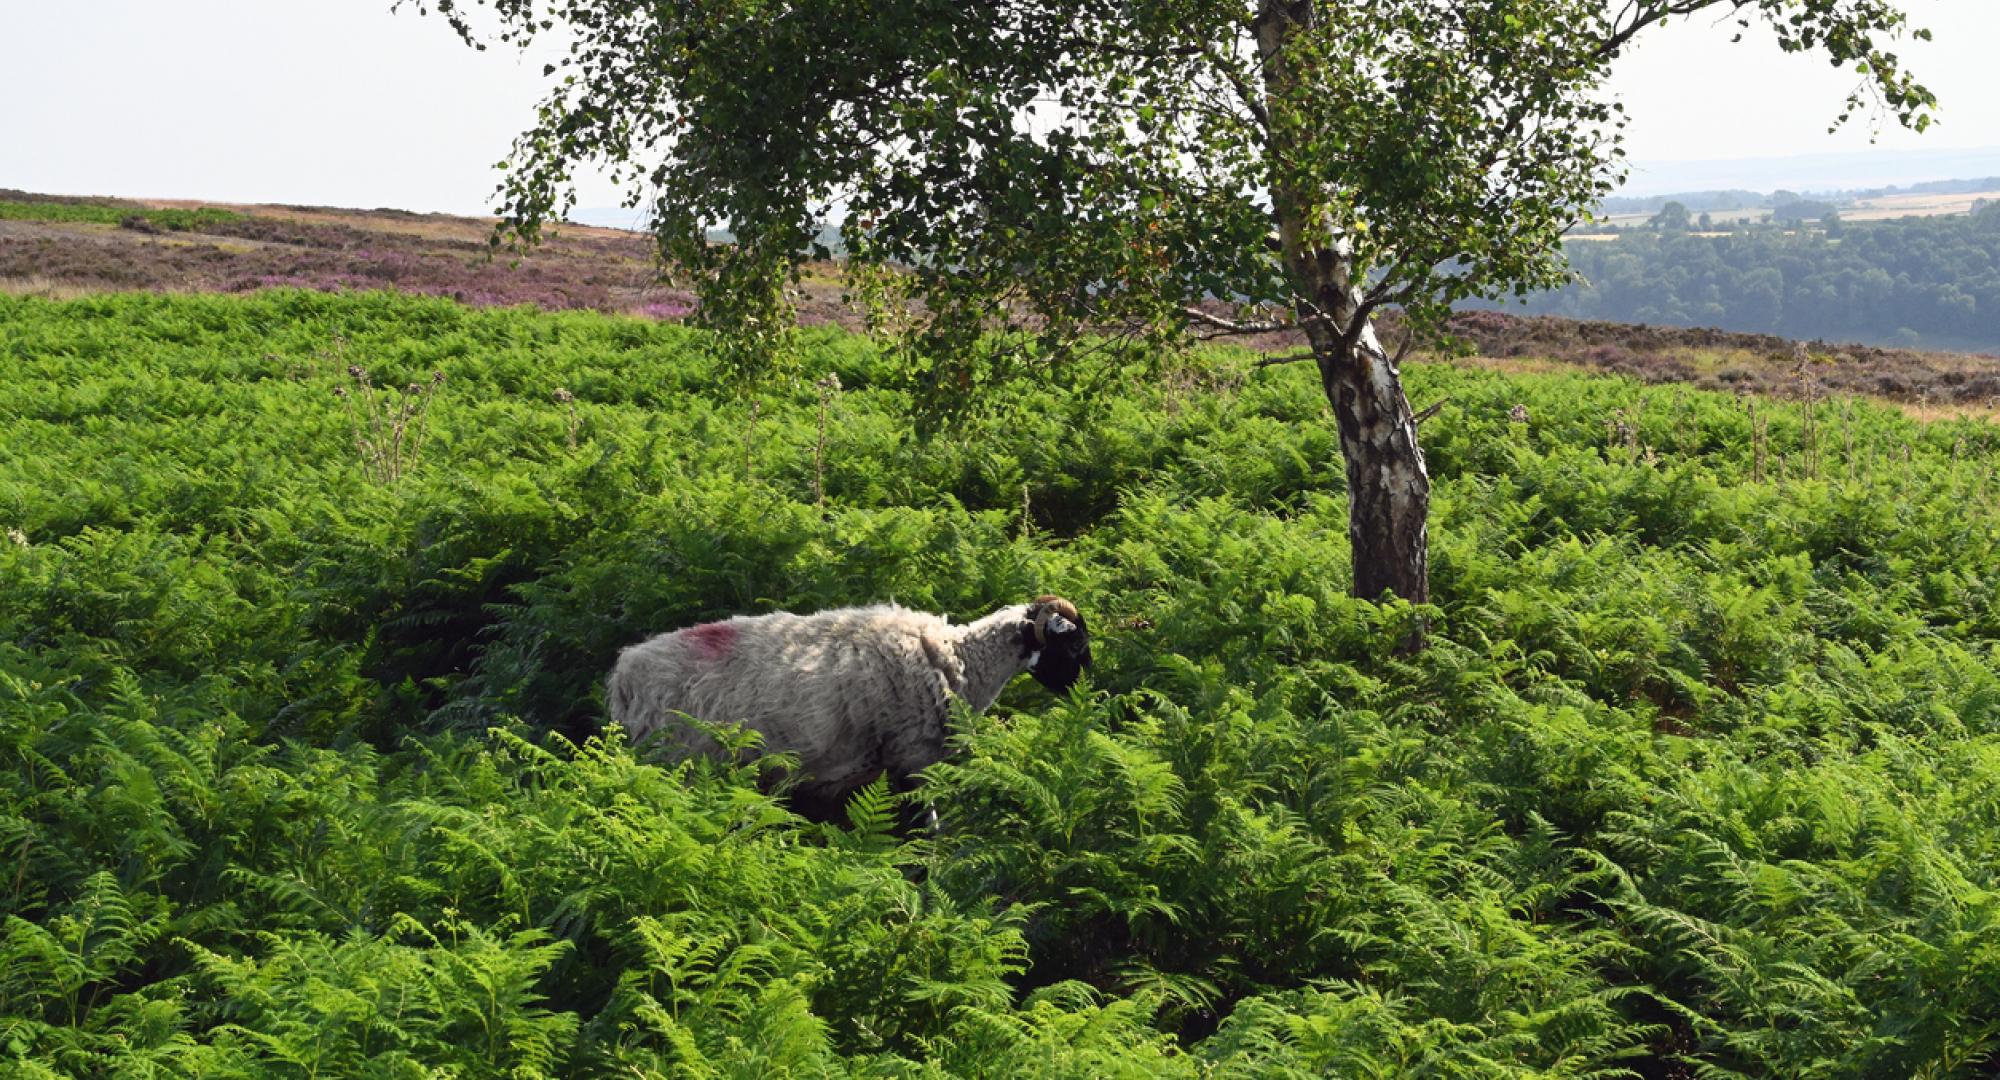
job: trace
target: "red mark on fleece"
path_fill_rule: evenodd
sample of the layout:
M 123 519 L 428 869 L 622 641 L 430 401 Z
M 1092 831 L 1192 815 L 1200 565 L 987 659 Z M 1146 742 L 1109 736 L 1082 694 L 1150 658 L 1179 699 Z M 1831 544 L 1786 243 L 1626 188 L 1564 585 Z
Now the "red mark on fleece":
M 698 659 L 706 661 L 719 661 L 730 653 L 738 633 L 737 628 L 727 623 L 698 624 L 680 632 L 688 641 L 694 656 Z

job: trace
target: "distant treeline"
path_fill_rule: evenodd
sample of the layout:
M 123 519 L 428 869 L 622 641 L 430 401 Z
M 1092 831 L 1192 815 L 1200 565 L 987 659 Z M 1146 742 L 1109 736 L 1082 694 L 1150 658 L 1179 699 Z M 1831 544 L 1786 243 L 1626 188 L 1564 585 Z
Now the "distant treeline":
M 1743 189 L 1725 189 L 1652 196 L 1622 196 L 1605 199 L 1596 209 L 1599 214 L 1658 213 L 1669 202 L 1678 202 L 1691 211 L 1732 210 L 1761 207 L 1769 204 L 1770 196 L 1765 193 Z
M 1531 297 L 1524 305 L 1528 312 L 1576 318 L 1718 328 L 1812 338 L 1944 348 L 2000 349 L 2000 205 L 1990 205 L 1973 215 L 1925 217 L 1866 223 L 1829 222 L 1824 229 L 1756 228 L 1712 236 L 1668 229 L 1627 232 L 1609 240 L 1575 240 L 1566 245 L 1567 255 L 1583 279 L 1565 288 Z

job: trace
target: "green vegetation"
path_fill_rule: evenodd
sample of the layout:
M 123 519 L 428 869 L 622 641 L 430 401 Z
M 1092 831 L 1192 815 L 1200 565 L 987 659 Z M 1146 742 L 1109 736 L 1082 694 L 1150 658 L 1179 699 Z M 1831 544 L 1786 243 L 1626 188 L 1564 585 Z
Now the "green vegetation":
M 1721 236 L 1692 235 L 1683 230 L 1626 232 L 1612 240 L 1571 241 L 1564 250 L 1583 281 L 1528 299 L 1526 311 L 1577 318 L 1714 327 L 1795 337 L 1893 344 L 2000 349 L 2000 205 L 1966 216 L 1916 217 L 1869 223 L 1835 222 L 1823 229 L 1741 228 Z
M 1411 397 L 1451 403 L 1423 431 L 1435 482 L 1430 648 L 1394 656 L 1414 609 L 1351 600 L 1340 456 L 1315 375 L 1218 354 L 1158 379 L 1074 366 L 1061 385 L 1013 383 L 961 433 L 919 442 L 865 338 L 810 331 L 799 389 L 747 402 L 714 390 L 720 368 L 699 331 L 598 314 L 471 310 L 443 300 L 280 291 L 245 297 L 117 296 L 56 303 L 0 295 L 0 1058 L 22 1075 L 868 1075 L 873 1076 L 1982 1075 L 2000 1038 L 2000 430 L 1975 424 L 1921 426 L 1866 404 L 1794 409 L 1618 380 L 1411 366 Z M 1099 635 L 1094 687 L 1057 703 L 1023 680 L 930 778 L 947 827 L 934 842 L 897 842 L 879 792 L 856 801 L 851 830 L 802 824 L 729 767 L 655 764 L 614 737 L 573 752 L 548 732 L 596 727 L 598 682 L 617 648 L 652 631 L 724 613 L 883 599 L 966 615 L 1046 588 L 1076 598 Z M 821 375 L 837 372 L 819 469 Z
M 0 220 L 24 220 L 92 224 L 124 225 L 128 227 L 147 227 L 169 231 L 195 231 L 223 223 L 241 220 L 243 215 L 230 211 L 207 207 L 196 209 L 148 209 L 76 202 L 23 201 L 0 199 Z

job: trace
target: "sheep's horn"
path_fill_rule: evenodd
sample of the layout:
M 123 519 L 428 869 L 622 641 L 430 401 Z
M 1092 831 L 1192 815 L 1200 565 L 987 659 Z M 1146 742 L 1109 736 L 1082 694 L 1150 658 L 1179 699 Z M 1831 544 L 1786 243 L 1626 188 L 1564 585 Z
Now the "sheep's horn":
M 1031 607 L 1034 612 L 1033 626 L 1036 642 L 1041 645 L 1046 645 L 1048 628 L 1052 616 L 1063 621 L 1055 627 L 1057 633 L 1061 633 L 1075 625 L 1076 616 L 1074 607 L 1055 595 L 1045 595 L 1036 599 Z

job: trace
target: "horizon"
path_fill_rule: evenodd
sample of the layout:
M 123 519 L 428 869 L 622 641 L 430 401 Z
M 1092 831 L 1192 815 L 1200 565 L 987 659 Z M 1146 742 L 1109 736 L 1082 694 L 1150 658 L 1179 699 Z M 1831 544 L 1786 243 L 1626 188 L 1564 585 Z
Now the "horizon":
M 1627 182 L 1613 193 L 1612 198 L 1654 198 L 1738 189 L 1767 194 L 1783 189 L 1818 196 L 1935 182 L 1981 179 L 2000 175 L 2000 145 L 1924 148 L 1918 150 L 1823 152 L 1724 159 L 1700 159 L 1633 162 Z M 491 210 L 319 202 L 309 203 L 277 198 L 217 198 L 182 192 L 83 190 L 40 190 L 11 183 L 8 177 L 0 176 L 0 188 L 66 198 L 176 201 L 244 205 L 304 205 L 353 210 L 393 210 L 466 216 L 491 216 Z M 603 218 L 642 213 L 614 205 L 579 205 L 572 212 Z M 602 225 L 602 220 L 578 223 Z
M 1955 180 L 1975 180 L 2000 175 L 2000 145 L 1977 147 L 1945 147 L 1879 152 L 1816 152 L 1803 154 L 1726 159 L 1700 159 L 1633 163 L 1632 176 L 1611 197 L 1646 198 L 1720 190 L 1745 189 L 1767 194 L 1780 190 L 1827 194 Z
M 1632 162 L 1627 180 L 1610 198 L 1653 198 L 1737 189 L 1767 194 L 1781 190 L 1820 195 L 2000 176 L 2000 145 L 1811 153 L 1720 159 L 1699 159 Z M 65 198 L 176 201 L 241 205 L 301 205 L 354 210 L 390 210 L 480 217 L 491 216 L 493 210 L 300 201 L 280 198 L 219 198 L 184 192 L 86 190 L 48 190 L 19 186 L 0 175 L 0 188 Z M 603 218 L 642 212 L 611 204 L 585 205 L 580 201 L 572 212 Z

